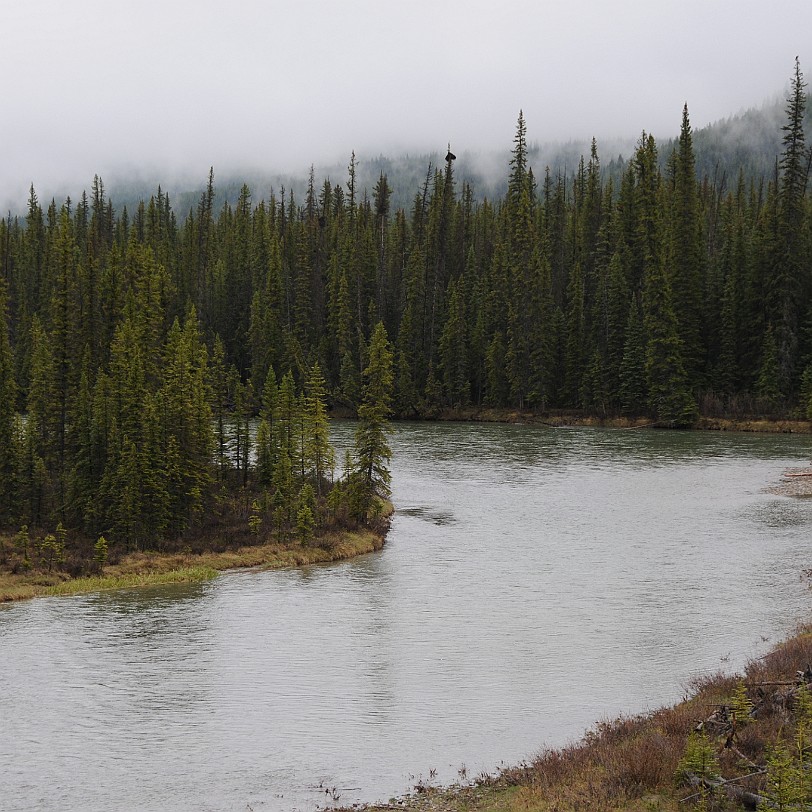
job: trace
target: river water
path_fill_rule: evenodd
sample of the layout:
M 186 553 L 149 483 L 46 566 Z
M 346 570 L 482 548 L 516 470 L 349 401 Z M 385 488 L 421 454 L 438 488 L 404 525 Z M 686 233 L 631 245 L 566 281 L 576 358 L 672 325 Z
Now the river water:
M 540 748 L 572 742 L 597 720 L 648 710 L 679 699 L 700 674 L 740 668 L 808 617 L 810 599 L 801 572 L 808 567 L 812 502 L 768 494 L 785 467 L 805 465 L 812 454 L 812 437 L 454 424 L 397 424 L 393 438 L 393 499 L 398 509 L 384 551 L 343 563 L 284 571 L 227 573 L 211 583 L 37 600 L 0 607 L 0 808 L 7 810 L 312 810 L 320 806 L 390 799 L 422 780 L 445 783 L 532 757 Z M 352 423 L 333 426 L 337 446 L 350 442 Z

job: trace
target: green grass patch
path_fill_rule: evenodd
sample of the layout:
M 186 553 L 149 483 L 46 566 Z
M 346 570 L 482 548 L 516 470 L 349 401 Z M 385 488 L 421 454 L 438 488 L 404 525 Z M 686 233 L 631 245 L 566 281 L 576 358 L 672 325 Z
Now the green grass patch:
M 38 575 L 4 576 L 0 577 L 0 602 L 26 599 L 35 597 L 76 595 L 91 592 L 158 585 L 199 582 L 212 579 L 219 574 L 217 570 L 211 567 L 197 565 L 171 569 L 164 571 L 145 571 L 133 573 L 95 576 L 63 579 L 56 575 L 46 576 Z
M 380 550 L 384 544 L 388 521 L 394 510 L 390 501 L 379 504 L 377 514 L 380 520 L 374 529 L 346 530 L 329 532 L 304 545 L 294 541 L 284 543 L 271 539 L 265 543 L 243 546 L 218 552 L 189 553 L 185 552 L 166 553 L 142 552 L 129 554 L 116 564 L 106 566 L 101 575 L 72 578 L 62 572 L 45 573 L 34 570 L 21 574 L 0 573 L 0 603 L 42 596 L 72 595 L 98 591 L 178 583 L 198 582 L 214 578 L 220 571 L 243 568 L 274 569 L 339 561 Z

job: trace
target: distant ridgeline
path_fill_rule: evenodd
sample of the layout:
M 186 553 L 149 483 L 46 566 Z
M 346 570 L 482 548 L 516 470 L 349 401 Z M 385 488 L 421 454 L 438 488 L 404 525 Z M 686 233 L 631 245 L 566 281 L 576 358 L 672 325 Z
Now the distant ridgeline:
M 387 412 L 390 383 L 395 414 L 409 418 L 475 406 L 646 415 L 663 426 L 690 426 L 700 413 L 810 416 L 812 407 L 812 210 L 807 192 L 810 153 L 804 142 L 805 84 L 797 62 L 782 122 L 775 125 L 779 151 L 761 175 L 732 166 L 698 178 L 694 141 L 686 108 L 679 137 L 664 156 L 645 132 L 615 178 L 602 172 L 596 146 L 570 175 L 533 170 L 524 120 L 520 114 L 500 200 L 479 202 L 469 182 L 457 183 L 453 155 L 425 176 L 407 210 L 393 208 L 391 179 L 381 172 L 370 197 L 360 193 L 354 156 L 345 185 L 311 179 L 300 200 L 288 196 L 256 202 L 245 185 L 234 203 L 215 206 L 214 175 L 190 211 L 175 212 L 162 190 L 133 210 L 116 211 L 97 177 L 89 196 L 43 210 L 32 189 L 26 216 L 0 222 L 3 307 L 7 315 L 0 331 L 0 497 L 5 525 L 59 520 L 92 533 L 113 529 L 123 535 L 183 533 L 207 507 L 216 483 L 248 483 L 250 471 L 275 489 L 292 488 L 277 456 L 284 451 L 297 489 L 309 483 L 318 496 L 325 478 L 304 421 L 314 419 L 315 401 L 356 413 L 373 397 L 378 424 Z M 246 451 L 253 440 L 243 427 L 236 456 L 225 453 L 225 425 L 260 413 L 266 425 L 257 455 Z M 385 492 L 385 452 L 379 448 L 351 462 L 349 469 L 364 472 L 371 491 Z M 393 368 L 373 396 L 367 370 L 386 367 L 380 356 L 391 340 Z M 289 411 L 279 418 L 279 396 Z

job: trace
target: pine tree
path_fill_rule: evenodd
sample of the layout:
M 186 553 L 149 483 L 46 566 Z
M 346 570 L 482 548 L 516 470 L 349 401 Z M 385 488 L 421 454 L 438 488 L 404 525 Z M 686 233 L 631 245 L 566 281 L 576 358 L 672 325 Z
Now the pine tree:
M 326 408 L 326 385 L 318 363 L 311 367 L 307 380 L 304 413 L 306 432 L 304 443 L 304 456 L 309 478 L 314 482 L 318 496 L 322 497 L 327 472 L 332 470 L 334 463 L 334 453 L 329 441 L 329 431 Z
M 671 293 L 667 277 L 653 264 L 648 270 L 644 295 L 645 325 L 648 338 L 646 348 L 646 371 L 650 405 L 658 421 L 674 427 L 689 426 L 696 418 L 696 405 L 690 391 L 682 360 L 682 347 L 677 331 L 677 326 L 671 303 Z
M 781 174 L 778 186 L 777 213 L 775 240 L 771 246 L 772 272 L 770 276 L 769 302 L 781 374 L 780 381 L 782 393 L 790 395 L 794 387 L 798 353 L 802 297 L 810 294 L 810 286 L 807 276 L 810 257 L 809 244 L 805 238 L 803 225 L 806 213 L 805 196 L 809 167 L 803 124 L 806 104 L 805 83 L 797 56 L 786 110 L 787 122 L 783 127 L 783 151 L 780 161 Z
M 369 360 L 364 372 L 363 400 L 358 411 L 359 422 L 355 437 L 355 449 L 356 465 L 354 475 L 363 498 L 363 514 L 357 514 L 360 519 L 364 516 L 375 498 L 389 496 L 391 477 L 389 466 L 391 451 L 387 438 L 390 431 L 388 420 L 391 408 L 393 386 L 392 353 L 383 323 L 379 322 L 373 332 L 369 347 Z
M 626 328 L 623 354 L 619 369 L 619 398 L 623 411 L 630 414 L 641 414 L 647 411 L 648 399 L 646 368 L 646 346 L 642 315 L 635 296 L 630 304 Z
M 17 396 L 17 390 L 14 371 L 14 361 L 9 339 L 6 285 L 0 277 L 0 525 L 9 526 L 15 514 L 18 496 L 16 485 L 15 466 L 15 420 Z
M 67 481 L 66 512 L 73 526 L 81 526 L 91 510 L 101 470 L 94 464 L 92 427 L 93 419 L 93 397 L 90 381 L 90 350 L 86 346 L 83 358 L 78 391 L 69 414 L 69 438 L 70 468 Z
M 105 536 L 99 536 L 99 537 L 94 545 L 94 560 L 100 572 L 106 563 L 109 552 L 109 546 Z
M 219 335 L 216 334 L 210 363 L 209 378 L 211 389 L 211 407 L 215 425 L 215 439 L 216 457 L 220 481 L 225 481 L 227 471 L 231 468 L 226 449 L 228 442 L 226 422 L 228 395 L 228 378 L 225 360 L 224 346 Z
M 467 323 L 462 278 L 458 281 L 452 281 L 449 286 L 449 297 L 448 316 L 440 340 L 440 361 L 443 372 L 444 387 L 452 406 L 466 406 L 470 399 L 470 390 L 468 368 Z
M 486 352 L 487 400 L 492 406 L 500 407 L 506 405 L 508 401 L 509 381 L 506 373 L 507 359 L 503 332 L 496 330 Z
M 612 256 L 609 266 L 608 294 L 606 320 L 606 337 L 605 341 L 606 351 L 607 372 L 610 383 L 610 397 L 615 404 L 620 402 L 620 373 L 626 341 L 626 327 L 629 316 L 629 306 L 631 296 L 626 279 L 626 274 L 620 252 L 615 251 Z
M 781 369 L 779 357 L 779 350 L 771 324 L 765 334 L 760 367 L 756 384 L 756 394 L 768 410 L 774 410 L 782 400 L 781 387 Z
M 566 330 L 564 390 L 563 395 L 568 405 L 576 408 L 582 405 L 580 396 L 581 384 L 585 374 L 589 350 L 587 344 L 584 295 L 584 284 L 580 266 L 577 262 L 573 267 L 567 292 Z
M 299 494 L 296 521 L 296 533 L 301 544 L 306 545 L 312 540 L 316 526 L 316 522 L 314 517 L 316 510 L 315 497 L 312 486 L 306 482 Z
M 797 763 L 788 748 L 782 743 L 770 749 L 767 759 L 767 782 L 763 793 L 766 799 L 767 804 L 766 808 L 772 809 L 778 812 L 795 812 L 800 809 L 806 800 L 804 790 L 804 781 Z
M 703 292 L 702 256 L 700 214 L 695 162 L 687 105 L 685 105 L 678 145 L 675 156 L 668 227 L 667 264 L 668 274 L 673 294 L 673 305 L 689 389 L 697 388 L 703 364 L 703 338 L 702 334 Z
M 534 324 L 531 328 L 531 369 L 529 403 L 543 409 L 554 399 L 556 324 L 555 310 L 553 304 L 550 264 L 542 255 L 540 248 L 536 247 L 533 252 L 531 260 L 531 282 L 530 295 L 533 300 L 532 310 L 536 315 Z

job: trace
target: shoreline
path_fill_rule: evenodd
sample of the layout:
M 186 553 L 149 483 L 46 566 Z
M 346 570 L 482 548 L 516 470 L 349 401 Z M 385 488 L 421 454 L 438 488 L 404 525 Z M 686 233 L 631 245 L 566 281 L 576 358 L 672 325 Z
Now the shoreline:
M 430 416 L 401 417 L 397 420 L 413 419 L 419 422 L 447 422 L 502 423 L 529 425 L 543 425 L 553 428 L 577 427 L 598 428 L 633 429 L 647 428 L 668 429 L 672 427 L 660 425 L 650 418 L 618 415 L 601 417 L 596 415 L 565 411 L 540 412 L 508 408 L 472 407 L 468 408 L 446 409 Z M 694 425 L 685 429 L 670 429 L 684 431 L 725 431 L 751 433 L 789 433 L 812 434 L 812 420 L 776 419 L 759 416 L 741 418 L 717 417 L 700 417 Z
M 228 570 L 254 568 L 269 570 L 341 561 L 381 550 L 384 545 L 394 511 L 393 503 L 387 502 L 380 527 L 328 533 L 307 546 L 297 543 L 285 544 L 270 542 L 261 545 L 245 546 L 221 552 L 179 553 L 139 552 L 129 554 L 116 564 L 105 566 L 101 575 L 72 578 L 63 573 L 46 573 L 34 572 L 18 575 L 0 574 L 0 604 L 39 597 L 65 596 L 120 589 L 208 581 Z
M 617 812 L 674 812 L 692 808 L 755 809 L 758 803 L 773 806 L 772 787 L 768 779 L 773 751 L 780 747 L 790 754 L 799 734 L 807 737 L 801 692 L 812 693 L 812 625 L 802 625 L 763 656 L 748 662 L 742 673 L 719 673 L 695 679 L 680 702 L 648 712 L 598 722 L 575 743 L 556 749 L 543 750 L 525 762 L 467 782 L 443 786 L 419 783 L 409 795 L 383 803 L 361 805 L 364 812 L 400 809 L 416 812 L 576 812 L 589 809 Z M 700 730 L 713 766 L 704 773 L 686 755 Z M 696 806 L 703 796 L 706 803 L 715 797 L 723 806 Z

